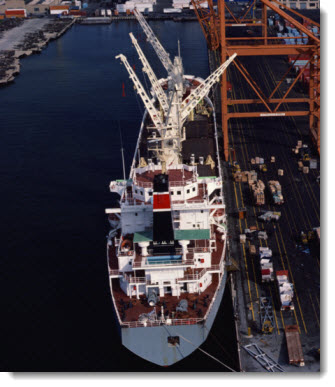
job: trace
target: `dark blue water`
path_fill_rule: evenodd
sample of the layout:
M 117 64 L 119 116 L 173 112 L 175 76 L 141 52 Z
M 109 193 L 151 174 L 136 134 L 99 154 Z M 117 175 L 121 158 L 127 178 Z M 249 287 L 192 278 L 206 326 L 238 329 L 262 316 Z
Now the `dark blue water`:
M 147 43 L 137 23 L 125 21 L 107 26 L 75 26 L 60 39 L 51 43 L 40 55 L 23 59 L 21 75 L 17 77 L 14 84 L 0 90 L 1 139 L 0 144 L 1 191 L 2 206 L 1 217 L 1 282 L 4 286 L 2 301 L 2 339 L 0 363 L 1 370 L 22 371 L 161 371 L 161 369 L 133 355 L 121 346 L 114 321 L 108 283 L 105 246 L 108 227 L 104 209 L 113 205 L 113 197 L 108 191 L 108 181 L 122 177 L 118 121 L 122 127 L 128 170 L 132 159 L 143 109 L 142 104 L 137 99 L 124 67 L 114 57 L 123 52 L 141 77 L 141 68 L 135 49 L 130 45 L 129 32 L 134 33 L 151 62 L 158 76 L 165 75 L 164 69 Z M 198 23 L 155 22 L 150 24 L 172 57 L 177 53 L 177 41 L 179 38 L 186 73 L 205 77 L 208 73 L 207 48 Z M 192 356 L 168 369 L 172 371 L 223 371 L 223 367 L 197 350 Z M 230 357 L 234 351 L 226 347 L 225 341 L 232 333 L 219 319 L 217 334 L 221 344 L 212 338 L 206 345 L 206 350 L 233 366 L 235 360 Z M 126 98 L 122 97 L 122 82 L 125 86 Z M 228 356 L 219 345 L 224 345 Z

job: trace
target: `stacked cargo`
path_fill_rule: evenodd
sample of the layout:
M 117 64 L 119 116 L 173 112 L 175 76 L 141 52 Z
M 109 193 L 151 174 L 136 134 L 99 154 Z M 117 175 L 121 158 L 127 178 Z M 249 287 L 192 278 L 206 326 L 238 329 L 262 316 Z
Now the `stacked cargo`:
M 261 205 L 265 204 L 265 199 L 264 192 L 265 186 L 262 180 L 258 180 L 255 184 L 255 182 L 249 182 L 249 186 L 251 187 L 255 201 L 256 205 Z
M 273 199 L 274 203 L 279 205 L 284 203 L 281 186 L 279 182 L 279 181 L 270 180 L 268 183 L 269 188 Z
M 294 310 L 293 297 L 294 295 L 293 284 L 288 281 L 288 271 L 286 270 L 276 271 L 276 276 L 278 284 L 279 294 L 280 296 L 281 310 Z
M 261 270 L 262 282 L 267 282 L 274 281 L 274 275 L 272 257 L 272 250 L 267 247 L 260 247 L 259 249 Z
M 257 175 L 256 171 L 252 170 L 253 171 L 243 171 L 237 170 L 233 175 L 235 182 L 248 182 L 249 184 L 250 185 L 256 182 L 257 180 Z

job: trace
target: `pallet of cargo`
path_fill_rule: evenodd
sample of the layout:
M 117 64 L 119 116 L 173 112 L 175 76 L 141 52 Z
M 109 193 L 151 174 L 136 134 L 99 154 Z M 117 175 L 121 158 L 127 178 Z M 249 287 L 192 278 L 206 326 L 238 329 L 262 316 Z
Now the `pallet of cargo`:
M 283 311 L 294 310 L 294 305 L 293 301 L 294 291 L 293 284 L 288 281 L 288 270 L 279 270 L 281 271 L 276 271 L 276 276 L 278 287 L 279 294 L 280 298 L 280 309 Z
M 279 181 L 271 180 L 269 181 L 268 182 L 268 186 L 272 196 L 274 203 L 275 204 L 280 205 L 284 203 L 284 199 L 283 198 L 281 184 L 280 185 Z
M 255 200 L 255 204 L 259 206 L 259 205 L 263 205 L 265 204 L 265 200 L 264 191 L 265 186 L 262 180 L 258 180 L 255 184 L 255 182 L 249 183 L 253 192 L 254 200 Z
M 300 339 L 299 329 L 297 325 L 287 325 L 285 328 L 285 332 L 288 354 L 289 360 L 289 364 L 301 366 L 305 365 L 304 359 L 301 342 Z

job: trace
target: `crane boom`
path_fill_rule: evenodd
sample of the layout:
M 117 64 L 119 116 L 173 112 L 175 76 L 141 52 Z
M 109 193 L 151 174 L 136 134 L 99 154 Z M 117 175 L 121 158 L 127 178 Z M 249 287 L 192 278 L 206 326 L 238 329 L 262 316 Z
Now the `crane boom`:
M 135 8 L 134 10 L 134 14 L 141 26 L 145 33 L 147 37 L 147 38 L 153 47 L 155 51 L 168 73 L 171 73 L 174 67 L 172 63 L 168 53 L 165 50 L 157 38 L 141 13 Z
M 191 112 L 198 104 L 208 93 L 213 85 L 220 80 L 220 77 L 229 65 L 234 59 L 238 55 L 235 53 L 217 69 L 201 84 L 182 102 L 181 107 L 181 120 L 184 122 L 187 117 Z
M 166 117 L 169 109 L 169 104 L 168 104 L 166 96 L 156 76 L 144 54 L 139 45 L 136 39 L 132 33 L 129 33 L 130 37 L 138 53 L 140 59 L 143 65 L 143 71 L 147 74 L 153 88 L 155 94 L 164 112 L 164 114 Z
M 129 64 L 126 57 L 122 54 L 116 56 L 116 59 L 120 58 L 120 59 L 125 66 L 130 76 L 130 78 L 133 82 L 137 92 L 140 96 L 153 122 L 156 128 L 160 131 L 163 126 L 163 124 L 160 118 L 160 115 L 150 98 L 148 96 L 144 88 L 136 75 L 134 71 Z

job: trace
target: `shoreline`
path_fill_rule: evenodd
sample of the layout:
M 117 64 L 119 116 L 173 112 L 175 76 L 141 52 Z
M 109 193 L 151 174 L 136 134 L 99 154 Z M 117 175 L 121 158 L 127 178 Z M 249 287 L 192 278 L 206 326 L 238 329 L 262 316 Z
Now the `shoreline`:
M 20 74 L 20 58 L 32 55 L 33 54 L 40 53 L 47 45 L 51 41 L 57 39 L 65 33 L 77 21 L 74 19 L 54 19 L 56 20 L 51 20 L 40 28 L 34 31 L 23 35 L 20 41 L 13 43 L 13 48 L 8 50 L 0 50 L 0 64 L 1 62 L 0 86 L 6 86 L 13 82 L 16 76 Z M 18 26 L 13 28 L 19 28 Z
M 43 25 L 37 28 L 32 31 L 28 30 L 26 32 L 22 31 L 22 35 L 15 41 L 10 44 L 10 49 L 1 49 L 1 40 L 3 36 L 0 37 L 0 88 L 11 84 L 20 73 L 20 59 L 27 56 L 41 52 L 47 45 L 50 41 L 58 39 L 61 36 L 76 23 L 83 25 L 109 24 L 113 22 L 129 20 L 136 20 L 135 16 L 131 15 L 124 15 L 126 16 L 98 17 L 75 18 L 69 19 L 50 19 Z M 195 16 L 185 15 L 154 15 L 145 17 L 150 20 L 172 20 L 176 22 L 194 21 L 197 20 Z M 23 24 L 6 31 L 7 33 L 12 32 L 16 28 L 21 28 L 27 24 Z M 28 19 L 24 21 L 32 24 L 31 20 L 38 20 L 36 19 Z

